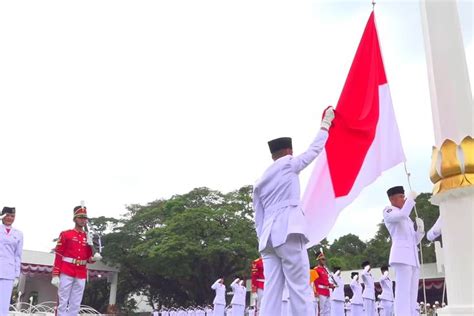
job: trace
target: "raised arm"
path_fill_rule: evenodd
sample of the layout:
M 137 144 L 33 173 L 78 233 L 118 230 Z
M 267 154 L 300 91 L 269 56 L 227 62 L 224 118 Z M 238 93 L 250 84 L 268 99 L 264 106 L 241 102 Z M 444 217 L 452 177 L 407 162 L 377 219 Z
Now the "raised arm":
M 415 204 L 414 200 L 410 198 L 407 198 L 403 206 L 400 210 L 397 210 L 392 207 L 387 207 L 384 211 L 383 218 L 384 216 L 384 221 L 388 223 L 395 223 L 407 218 L 408 218 Z
M 328 138 L 328 131 L 321 129 L 318 133 L 316 137 L 307 150 L 303 153 L 295 157 L 290 160 L 291 167 L 293 172 L 298 173 L 305 168 L 320 154 L 324 147 Z

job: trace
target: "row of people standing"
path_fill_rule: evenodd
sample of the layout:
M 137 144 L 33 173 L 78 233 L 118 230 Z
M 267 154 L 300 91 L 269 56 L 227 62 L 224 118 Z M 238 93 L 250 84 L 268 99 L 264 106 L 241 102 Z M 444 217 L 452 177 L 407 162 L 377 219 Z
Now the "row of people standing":
M 313 269 L 314 273 L 311 278 L 316 299 L 316 315 L 325 316 L 341 316 L 345 315 L 345 301 L 344 282 L 341 275 L 341 267 L 334 267 L 331 274 L 326 267 L 326 258 L 322 250 L 317 256 L 318 265 Z M 375 283 L 371 271 L 370 261 L 364 261 L 361 266 L 363 269 L 361 275 L 357 272 L 352 272 L 350 286 L 353 293 L 351 301 L 352 311 L 352 315 L 357 316 L 363 315 L 372 316 L 378 315 L 375 297 Z M 381 267 L 382 276 L 380 280 L 382 291 L 381 299 L 384 307 L 384 315 L 393 316 L 393 291 L 392 282 L 389 277 L 388 272 L 388 266 Z M 364 282 L 364 289 L 360 282 L 360 281 Z

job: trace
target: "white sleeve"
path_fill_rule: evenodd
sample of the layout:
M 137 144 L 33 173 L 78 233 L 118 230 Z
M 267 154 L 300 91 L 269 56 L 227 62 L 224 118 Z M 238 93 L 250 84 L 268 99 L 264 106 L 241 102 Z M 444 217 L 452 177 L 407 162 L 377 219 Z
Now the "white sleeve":
M 261 202 L 258 195 L 258 189 L 254 187 L 253 194 L 253 202 L 254 214 L 255 226 L 258 239 L 260 237 L 263 225 L 264 212 L 262 203 Z
M 441 236 L 441 217 L 438 217 L 437 221 L 435 223 L 432 227 L 427 233 L 427 238 L 429 241 L 433 241 L 440 236 Z
M 327 131 L 321 129 L 312 143 L 307 150 L 303 153 L 295 157 L 290 160 L 292 171 L 298 173 L 310 164 L 323 150 L 329 135 Z
M 18 230 L 19 236 L 19 241 L 16 248 L 15 249 L 15 276 L 18 277 L 20 276 L 21 270 L 21 263 L 23 248 L 23 234 L 19 231 Z
M 394 223 L 399 222 L 404 219 L 408 218 L 415 204 L 415 201 L 411 199 L 406 199 L 406 200 L 402 209 L 398 210 L 394 210 L 394 208 L 393 207 L 389 207 L 385 209 L 383 213 L 384 221 L 388 223 Z
M 220 280 L 221 279 L 219 279 L 215 281 L 211 287 L 211 289 L 216 290 L 219 284 Z

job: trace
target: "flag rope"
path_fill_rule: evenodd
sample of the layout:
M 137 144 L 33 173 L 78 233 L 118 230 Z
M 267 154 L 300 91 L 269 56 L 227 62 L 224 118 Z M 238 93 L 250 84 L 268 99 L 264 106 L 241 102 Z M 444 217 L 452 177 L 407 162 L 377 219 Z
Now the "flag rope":
M 419 246 L 420 252 L 420 262 L 421 260 L 420 272 L 422 280 L 422 284 L 424 299 L 424 306 L 426 307 L 427 302 L 426 289 L 425 278 L 423 272 L 423 264 L 424 266 L 423 253 L 422 249 L 423 247 L 421 240 L 420 242 L 420 248 Z M 409 185 L 410 191 L 414 191 L 412 189 L 410 178 L 411 174 L 408 172 L 406 162 L 404 162 L 405 173 L 406 173 L 408 185 Z M 414 209 L 416 218 L 419 218 L 417 210 L 416 203 L 415 204 Z

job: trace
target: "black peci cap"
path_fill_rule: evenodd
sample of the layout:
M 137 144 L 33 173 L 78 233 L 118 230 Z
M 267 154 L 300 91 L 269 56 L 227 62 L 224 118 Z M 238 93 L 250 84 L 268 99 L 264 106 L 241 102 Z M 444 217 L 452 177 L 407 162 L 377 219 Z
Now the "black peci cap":
M 289 137 L 283 137 L 275 139 L 274 139 L 268 142 L 268 144 L 270 151 L 272 154 L 280 150 L 290 148 L 288 149 L 292 149 L 292 139 Z
M 3 207 L 1 215 L 8 214 L 14 214 L 16 213 L 16 209 L 13 207 Z
M 404 194 L 405 192 L 403 186 L 396 186 L 391 188 L 387 191 L 388 198 L 389 197 L 390 197 L 397 194 Z

